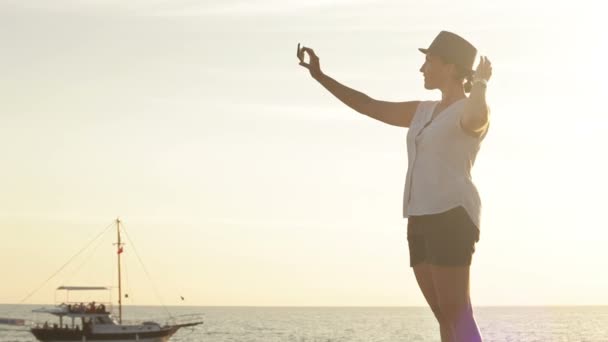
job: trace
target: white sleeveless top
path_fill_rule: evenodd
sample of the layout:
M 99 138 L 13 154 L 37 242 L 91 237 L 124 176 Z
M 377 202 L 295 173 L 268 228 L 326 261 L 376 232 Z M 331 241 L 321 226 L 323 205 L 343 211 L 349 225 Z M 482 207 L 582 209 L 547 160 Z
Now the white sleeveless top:
M 463 206 L 476 226 L 480 228 L 481 212 L 481 201 L 477 190 L 472 181 L 470 172 L 481 144 L 487 133 L 487 129 L 481 136 L 475 137 L 464 131 L 460 124 L 460 119 L 467 98 L 463 98 L 451 104 L 441 112 L 431 121 L 432 114 L 439 101 L 424 101 L 420 103 L 414 115 L 407 134 L 408 168 L 406 177 L 403 208 L 403 217 L 441 213 L 458 206 Z

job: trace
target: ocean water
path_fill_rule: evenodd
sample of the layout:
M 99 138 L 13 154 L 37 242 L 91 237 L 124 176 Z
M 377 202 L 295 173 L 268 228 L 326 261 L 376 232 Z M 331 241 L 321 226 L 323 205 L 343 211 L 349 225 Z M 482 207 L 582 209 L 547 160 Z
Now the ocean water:
M 193 342 L 197 341 L 220 342 L 238 341 L 243 342 L 358 342 L 439 341 L 438 327 L 429 309 L 422 307 L 396 307 L 392 308 L 360 307 L 181 307 L 167 307 L 173 317 L 196 313 L 203 315 L 205 323 L 199 326 L 180 330 L 171 340 L 175 342 Z M 608 306 L 566 306 L 560 307 L 475 307 L 476 317 L 485 341 L 559 342 L 564 341 L 608 341 Z M 126 319 L 155 319 L 162 324 L 168 312 L 161 307 L 127 307 L 123 314 Z M 42 320 L 49 319 L 44 315 L 31 313 L 32 309 L 40 306 L 28 306 L 0 305 L 0 317 L 11 317 Z M 0 325 L 0 342 L 22 342 L 36 341 L 28 332 L 16 327 Z

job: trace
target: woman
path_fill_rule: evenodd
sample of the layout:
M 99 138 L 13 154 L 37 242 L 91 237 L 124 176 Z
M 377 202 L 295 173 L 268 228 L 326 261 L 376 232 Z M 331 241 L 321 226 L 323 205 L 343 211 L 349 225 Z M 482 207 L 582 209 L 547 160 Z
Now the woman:
M 362 93 L 344 86 L 321 71 L 319 59 L 312 49 L 298 45 L 297 56 L 302 66 L 308 69 L 312 77 L 345 104 L 358 112 L 391 125 L 409 128 L 407 136 L 408 164 L 404 194 L 403 215 L 408 218 L 408 240 L 410 263 L 422 293 L 439 323 L 442 342 L 460 342 L 481 341 L 481 336 L 473 315 L 469 291 L 469 270 L 476 243 L 479 239 L 481 203 L 470 173 L 481 143 L 489 128 L 489 109 L 485 97 L 487 83 L 492 73 L 490 61 L 482 55 L 478 66 L 473 72 L 473 66 L 477 52 L 476 48 L 463 38 L 451 32 L 441 31 L 427 49 L 418 49 L 426 55 L 420 70 L 424 76 L 425 89 L 440 89 L 442 96 L 440 101 L 387 102 L 373 99 Z M 309 63 L 304 62 L 305 54 L 309 55 Z

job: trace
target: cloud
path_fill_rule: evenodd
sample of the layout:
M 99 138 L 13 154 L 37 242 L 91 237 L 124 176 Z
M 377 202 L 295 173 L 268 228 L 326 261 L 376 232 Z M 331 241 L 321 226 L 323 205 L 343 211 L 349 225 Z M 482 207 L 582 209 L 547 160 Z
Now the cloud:
M 209 224 L 217 224 L 227 226 L 243 227 L 260 229 L 264 228 L 269 229 L 283 229 L 287 228 L 308 229 L 325 229 L 329 227 L 339 230 L 366 229 L 380 225 L 384 227 L 400 229 L 405 225 L 405 220 L 396 219 L 383 221 L 371 218 L 363 221 L 359 218 L 356 220 L 318 220 L 284 219 L 270 218 L 266 219 L 256 218 L 233 218 L 226 217 L 222 218 L 209 218 L 204 221 Z
M 294 13 L 309 10 L 314 10 L 339 7 L 364 5 L 382 2 L 378 0 L 316 0 L 312 1 L 276 0 L 265 0 L 263 1 L 225 1 L 202 5 L 198 4 L 177 6 L 173 5 L 169 8 L 156 12 L 155 15 L 180 16 L 228 15 L 258 15 L 265 14 Z
M 380 0 L 316 0 L 303 2 L 292 0 L 269 0 L 247 1 L 240 0 L 210 1 L 204 1 L 136 0 L 123 1 L 115 0 L 88 0 L 84 1 L 70 0 L 56 0 L 47 2 L 30 0 L 10 0 L 0 5 L 0 9 L 24 12 L 47 12 L 81 14 L 94 14 L 115 13 L 160 16 L 204 16 L 227 15 L 252 15 L 286 13 L 294 13 L 299 11 L 362 5 L 383 2 Z

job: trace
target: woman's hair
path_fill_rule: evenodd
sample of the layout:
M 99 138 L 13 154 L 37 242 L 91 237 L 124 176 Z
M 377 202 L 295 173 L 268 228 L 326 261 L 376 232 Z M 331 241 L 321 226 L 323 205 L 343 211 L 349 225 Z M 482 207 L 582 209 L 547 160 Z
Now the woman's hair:
M 470 93 L 470 92 L 472 88 L 472 84 L 473 72 L 471 71 L 464 70 L 464 69 L 457 65 L 456 68 L 456 73 L 455 78 L 458 80 L 467 80 L 464 84 L 464 89 L 465 93 Z
M 466 81 L 464 84 L 464 89 L 465 93 L 470 93 L 472 86 L 473 71 L 467 70 L 464 69 L 464 68 L 457 64 L 455 64 L 456 68 L 456 72 L 454 78 L 457 80 Z M 453 63 L 445 60 L 447 59 L 440 55 L 439 55 L 439 57 L 443 62 L 444 63 L 448 64 Z
M 472 75 L 470 75 L 466 77 L 466 83 L 464 85 L 464 89 L 465 93 L 470 93 L 472 89 L 473 84 L 472 83 Z

